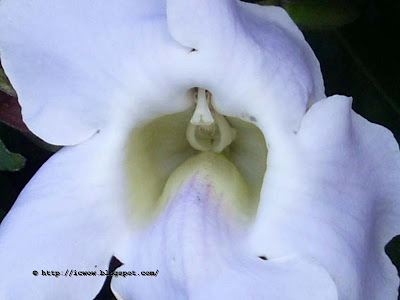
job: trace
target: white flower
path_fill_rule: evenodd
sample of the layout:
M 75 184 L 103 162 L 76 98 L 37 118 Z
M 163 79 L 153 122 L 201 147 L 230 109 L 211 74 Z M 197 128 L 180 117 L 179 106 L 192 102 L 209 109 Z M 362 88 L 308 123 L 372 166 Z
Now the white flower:
M 0 299 L 93 299 L 104 283 L 104 276 L 42 276 L 41 270 L 65 272 L 69 270 L 92 271 L 106 270 L 113 254 L 124 264 L 117 271 L 159 271 L 157 277 L 137 276 L 112 278 L 112 289 L 119 299 L 334 299 L 346 300 L 396 299 L 398 284 L 396 271 L 384 251 L 385 244 L 400 231 L 400 151 L 391 133 L 383 127 L 370 123 L 352 111 L 350 98 L 339 96 L 326 98 L 318 61 L 300 32 L 283 10 L 275 7 L 265 7 L 229 0 L 150 0 L 146 1 L 130 0 L 2 0 L 0 4 L 0 46 L 2 63 L 18 94 L 25 122 L 32 131 L 47 142 L 66 146 L 48 161 L 25 188 L 0 228 L 0 254 L 1 260 Z

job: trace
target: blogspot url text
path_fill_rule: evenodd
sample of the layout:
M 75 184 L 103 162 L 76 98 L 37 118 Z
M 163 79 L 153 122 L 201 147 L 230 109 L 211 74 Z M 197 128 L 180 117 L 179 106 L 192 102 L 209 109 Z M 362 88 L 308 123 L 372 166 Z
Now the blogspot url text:
M 81 271 L 72 269 L 68 269 L 64 271 L 44 270 L 36 271 L 38 270 L 33 270 L 32 273 L 34 276 L 38 276 L 55 277 L 57 278 L 61 276 L 67 277 L 84 276 L 97 276 L 116 277 L 139 276 L 152 276 L 157 277 L 159 270 L 151 271 L 142 271 L 138 272 L 134 271 L 110 271 L 106 270 L 90 271 Z

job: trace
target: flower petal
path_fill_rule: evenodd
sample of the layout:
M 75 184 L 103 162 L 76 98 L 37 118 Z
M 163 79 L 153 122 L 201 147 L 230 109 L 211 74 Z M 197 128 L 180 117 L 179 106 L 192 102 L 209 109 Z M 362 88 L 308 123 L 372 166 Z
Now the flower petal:
M 177 69 L 170 66 L 176 65 L 175 57 L 186 52 L 169 36 L 165 16 L 165 2 L 160 0 L 138 1 L 120 0 L 114 1 L 66 0 L 56 1 L 50 4 L 44 0 L 23 0 L 19 1 L 3 0 L 0 6 L 0 52 L 3 66 L 18 94 L 24 120 L 30 130 L 49 143 L 65 145 L 76 144 L 85 140 L 119 116 L 116 111 L 134 107 L 135 111 L 141 106 L 145 107 L 151 103 L 152 99 L 160 99 L 161 107 L 167 103 L 165 97 L 169 98 L 169 89 L 173 90 L 174 85 L 165 85 L 166 78 L 171 82 L 178 81 L 173 74 Z M 141 96 L 145 96 L 145 100 L 141 101 Z M 160 86 L 167 87 L 160 90 Z
M 120 200 L 124 193 L 121 182 L 120 157 L 114 154 L 120 145 L 116 133 L 109 134 L 101 133 L 81 145 L 62 149 L 49 159 L 25 188 L 9 213 L 2 222 L 0 229 L 0 249 L 1 265 L 4 271 L 0 276 L 0 299 L 93 299 L 100 290 L 105 278 L 101 276 L 77 276 L 73 271 L 92 271 L 107 270 L 110 259 L 117 252 L 118 243 L 125 237 L 126 228 L 123 211 Z M 56 271 L 62 273 L 57 277 L 42 274 L 47 271 Z M 38 273 L 36 277 L 32 273 L 35 269 Z
M 120 275 L 112 279 L 112 290 L 118 299 L 130 300 L 137 299 L 172 299 L 177 300 L 191 299 L 195 300 L 214 299 L 252 299 L 256 300 L 267 299 L 296 300 L 322 299 L 327 300 L 337 300 L 337 293 L 335 284 L 325 269 L 315 264 L 299 258 L 283 258 L 264 262 L 259 259 L 242 258 L 241 260 L 233 262 L 232 265 L 223 265 L 217 270 L 210 272 L 208 278 L 190 289 L 174 284 L 166 273 L 162 263 L 155 269 L 159 271 L 156 276 L 148 275 L 152 272 L 138 273 L 134 276 Z M 125 265 L 117 269 L 116 272 L 126 272 L 125 274 L 139 268 L 146 268 L 142 263 L 133 265 Z
M 381 126 L 370 123 L 351 110 L 351 98 L 334 96 L 313 105 L 304 118 L 298 134 L 278 141 L 270 141 L 267 171 L 262 192 L 260 206 L 252 238 L 255 251 L 264 253 L 271 258 L 287 255 L 303 255 L 316 260 L 328 270 L 338 286 L 339 299 L 393 299 L 397 298 L 399 281 L 396 270 L 385 253 L 384 248 L 391 238 L 400 233 L 400 158 L 399 147 L 390 132 Z
M 249 221 L 243 214 L 243 209 L 236 210 L 245 200 L 246 189 L 235 166 L 220 154 L 205 152 L 188 160 L 173 173 L 167 183 L 162 198 L 167 202 L 162 212 L 151 226 L 143 229 L 139 234 L 133 234 L 125 249 L 120 251 L 120 258 L 124 265 L 116 270 L 118 276 L 112 279 L 112 289 L 119 299 L 209 299 L 242 299 L 251 294 L 255 299 L 280 299 L 284 300 L 295 299 L 337 299 L 336 287 L 332 279 L 322 267 L 299 258 L 286 258 L 270 261 L 261 260 L 256 254 L 251 252 L 246 239 Z M 129 277 L 123 277 L 124 272 L 131 272 Z M 136 276 L 132 276 L 132 271 L 136 271 Z
M 5 70 L 17 91 L 25 123 L 34 133 L 49 143 L 70 145 L 79 143 L 118 119 L 126 119 L 135 114 L 146 120 L 161 114 L 183 111 L 191 105 L 184 95 L 187 90 L 197 86 L 209 89 L 214 95 L 215 108 L 222 114 L 248 119 L 257 119 L 262 115 L 268 115 L 269 126 L 290 131 L 297 130 L 308 105 L 324 97 L 322 79 L 318 61 L 301 33 L 282 9 L 274 7 L 262 7 L 234 1 L 188 1 L 170 0 L 165 8 L 165 1 L 158 0 L 146 1 L 146 5 L 139 1 L 118 0 L 112 3 L 102 0 L 93 5 L 90 0 L 58 1 L 49 6 L 47 1 L 19 1 L 3 0 L 0 9 L 0 49 Z M 194 46 L 199 45 L 199 51 L 192 52 L 188 47 L 194 37 Z M 245 109 L 242 104 L 245 99 L 247 104 Z M 107 27 L 103 24 L 107 15 Z M 208 35 L 210 27 L 214 35 Z M 197 16 L 208 18 L 201 21 Z M 209 23 L 216 26 L 201 25 Z M 175 40 L 171 38 L 168 27 Z
M 232 0 L 213 1 L 209 0 L 167 0 L 168 26 L 173 37 L 184 46 L 196 49 L 187 58 L 193 73 L 188 75 L 198 86 L 206 88 L 214 94 L 214 106 L 219 113 L 251 120 L 265 117 L 270 127 L 292 131 L 297 129 L 308 105 L 325 97 L 322 77 L 318 62 L 313 52 L 300 31 L 283 9 L 276 7 L 264 7 Z

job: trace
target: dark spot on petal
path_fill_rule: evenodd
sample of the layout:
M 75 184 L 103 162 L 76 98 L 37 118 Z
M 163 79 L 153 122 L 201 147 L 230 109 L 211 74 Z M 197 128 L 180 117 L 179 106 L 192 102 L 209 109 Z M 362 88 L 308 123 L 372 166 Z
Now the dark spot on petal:
M 193 47 L 189 53 L 197 52 L 198 50 L 194 48 Z
M 257 120 L 254 116 L 250 116 L 250 119 L 252 122 L 256 122 Z
M 264 260 L 268 260 L 266 256 L 259 256 L 260 259 Z

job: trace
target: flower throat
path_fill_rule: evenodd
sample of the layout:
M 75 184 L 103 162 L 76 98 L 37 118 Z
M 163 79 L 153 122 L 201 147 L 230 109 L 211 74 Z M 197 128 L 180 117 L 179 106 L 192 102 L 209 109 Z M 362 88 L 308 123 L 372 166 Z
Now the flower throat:
M 215 110 L 213 105 L 217 100 L 212 98 L 212 94 L 207 90 L 200 88 L 193 88 L 187 91 L 195 104 L 187 110 L 171 114 L 166 114 L 139 124 L 132 131 L 128 139 L 125 166 L 127 174 L 128 196 L 129 201 L 127 211 L 138 226 L 147 224 L 156 218 L 163 209 L 168 201 L 167 195 L 172 195 L 174 190 L 166 186 L 178 188 L 184 182 L 185 178 L 197 174 L 210 179 L 213 186 L 227 196 L 229 190 L 235 190 L 233 186 L 226 189 L 218 189 L 219 183 L 229 182 L 241 190 L 245 190 L 245 194 L 237 204 L 241 211 L 249 216 L 254 215 L 259 201 L 260 193 L 266 168 L 267 150 L 266 142 L 262 131 L 255 125 L 238 117 L 223 116 Z M 234 181 L 231 177 L 232 173 L 238 175 Z

